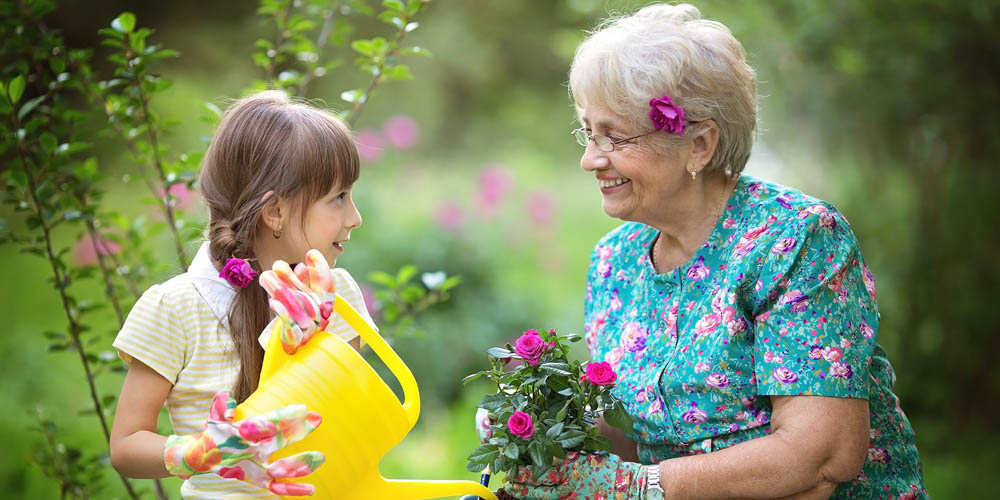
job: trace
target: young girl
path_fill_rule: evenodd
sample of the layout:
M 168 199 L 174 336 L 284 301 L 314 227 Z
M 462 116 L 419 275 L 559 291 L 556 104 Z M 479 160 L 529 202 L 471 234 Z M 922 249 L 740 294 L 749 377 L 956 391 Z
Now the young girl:
M 209 235 L 186 272 L 146 291 L 134 306 L 113 345 L 129 367 L 118 402 L 110 444 L 112 465 L 123 475 L 134 478 L 185 477 L 181 495 L 189 499 L 274 498 L 274 494 L 297 495 L 312 494 L 311 486 L 271 479 L 305 476 L 323 462 L 320 454 L 292 457 L 268 467 L 267 459 L 275 450 L 304 437 L 320 422 L 300 404 L 233 424 L 232 409 L 255 390 L 265 354 L 258 339 L 271 320 L 267 293 L 253 277 L 277 260 L 300 262 L 310 248 L 318 249 L 333 266 L 352 230 L 363 222 L 351 198 L 351 189 L 359 174 L 359 158 L 352 135 L 344 124 L 327 111 L 291 102 L 284 93 L 268 90 L 237 101 L 225 115 L 206 154 L 199 184 L 210 213 Z M 358 285 L 346 271 L 334 268 L 332 276 L 336 291 L 371 323 Z M 326 330 L 350 342 L 357 350 L 360 340 L 343 320 L 333 315 Z M 157 415 L 165 403 L 175 435 L 157 435 Z M 226 263 L 233 259 L 245 269 L 234 276 Z M 272 439 L 275 427 L 283 430 Z

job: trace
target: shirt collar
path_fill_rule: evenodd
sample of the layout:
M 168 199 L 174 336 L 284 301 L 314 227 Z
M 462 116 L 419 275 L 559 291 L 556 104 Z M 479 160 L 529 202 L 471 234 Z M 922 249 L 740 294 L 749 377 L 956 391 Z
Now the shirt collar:
M 218 319 L 228 330 L 229 326 L 228 315 L 230 306 L 235 296 L 235 288 L 224 279 L 219 276 L 219 271 L 212 262 L 209 252 L 209 242 L 204 242 L 199 249 L 188 269 L 189 274 L 196 289 Z

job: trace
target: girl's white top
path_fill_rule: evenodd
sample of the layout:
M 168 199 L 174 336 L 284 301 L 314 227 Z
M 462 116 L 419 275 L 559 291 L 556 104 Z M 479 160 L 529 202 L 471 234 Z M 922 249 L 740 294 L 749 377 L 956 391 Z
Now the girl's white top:
M 187 271 L 161 284 L 150 287 L 134 305 L 113 344 L 126 364 L 137 358 L 173 384 L 165 403 L 175 435 L 195 434 L 204 428 L 212 398 L 219 391 L 234 386 L 239 370 L 239 359 L 229 330 L 228 311 L 235 294 L 233 286 L 220 277 L 209 256 L 208 244 L 204 242 Z M 181 494 L 184 499 L 272 499 L 277 497 L 246 482 L 222 478 L 214 474 L 195 475 L 182 485 Z M 376 327 L 368 312 L 359 286 L 346 270 L 335 268 L 333 274 L 337 293 L 349 302 L 370 325 Z M 352 340 L 358 334 L 335 314 L 326 330 L 346 340 Z M 270 329 L 266 328 L 260 338 L 262 346 Z

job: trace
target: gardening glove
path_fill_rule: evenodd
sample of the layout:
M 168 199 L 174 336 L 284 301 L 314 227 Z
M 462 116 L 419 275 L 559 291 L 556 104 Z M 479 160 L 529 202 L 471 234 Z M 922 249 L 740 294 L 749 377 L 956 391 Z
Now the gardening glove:
M 279 260 L 275 261 L 271 270 L 265 271 L 261 274 L 260 283 L 270 296 L 269 303 L 277 318 L 274 328 L 279 334 L 283 350 L 289 354 L 294 354 L 296 350 L 310 340 L 315 333 L 326 328 L 333 310 L 333 304 L 335 297 L 335 287 L 332 272 L 324 256 L 317 250 L 313 249 L 307 252 L 304 262 L 296 265 L 294 272 L 285 261 Z
M 486 444 L 488 440 L 492 437 L 491 427 L 492 423 L 489 413 L 486 409 L 478 408 L 475 417 L 475 428 L 481 444 Z
M 300 404 L 291 405 L 257 416 L 233 422 L 236 403 L 228 390 L 215 394 L 204 430 L 198 434 L 183 436 L 169 435 L 164 448 L 164 462 L 167 470 L 173 475 L 186 479 L 193 475 L 214 473 L 222 477 L 243 480 L 281 496 L 298 496 L 313 495 L 315 487 L 306 483 L 280 482 L 280 479 L 301 477 L 311 473 L 324 463 L 326 457 L 317 451 L 304 452 L 268 463 L 270 457 L 276 451 L 301 440 L 317 428 L 321 421 L 321 416 Z
M 629 500 L 642 500 L 645 487 L 645 475 L 642 464 L 624 461 L 615 454 L 582 454 L 570 451 L 560 465 L 550 470 L 546 476 L 538 479 L 532 478 L 530 468 L 521 467 L 514 478 L 509 479 L 504 489 L 517 498 L 536 500 L 559 500 L 594 499 L 599 498 Z

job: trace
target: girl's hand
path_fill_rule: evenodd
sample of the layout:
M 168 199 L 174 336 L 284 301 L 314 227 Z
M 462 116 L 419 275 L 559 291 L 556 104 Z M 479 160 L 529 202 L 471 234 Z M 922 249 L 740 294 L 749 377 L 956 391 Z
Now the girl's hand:
M 335 289 L 332 272 L 325 258 L 319 250 L 311 249 L 306 255 L 305 261 L 297 265 L 294 272 L 285 261 L 275 260 L 271 270 L 263 271 L 259 281 L 271 298 L 269 302 L 271 308 L 277 315 L 279 319 L 275 327 L 278 331 L 284 351 L 290 355 L 311 339 L 314 334 L 325 329 L 333 310 L 333 302 L 335 298 Z
M 304 405 L 292 405 L 233 423 L 236 402 L 228 391 L 221 391 L 214 397 L 205 429 L 201 433 L 187 436 L 169 436 L 164 447 L 164 464 L 171 474 L 186 479 L 192 475 L 214 473 L 222 477 L 243 480 L 281 496 L 298 496 L 311 495 L 316 491 L 313 486 L 305 483 L 279 482 L 278 479 L 301 477 L 311 473 L 324 463 L 326 457 L 320 452 L 304 452 L 268 463 L 269 458 L 276 451 L 301 440 L 318 427 L 322 419 L 318 413 L 308 411 Z
M 532 479 L 530 469 L 525 467 L 520 468 L 515 477 L 510 479 L 504 490 L 518 498 L 537 500 L 556 500 L 601 498 L 631 500 L 642 500 L 645 477 L 640 464 L 621 460 L 617 455 L 585 454 L 570 452 L 560 466 L 550 470 L 546 477 Z

